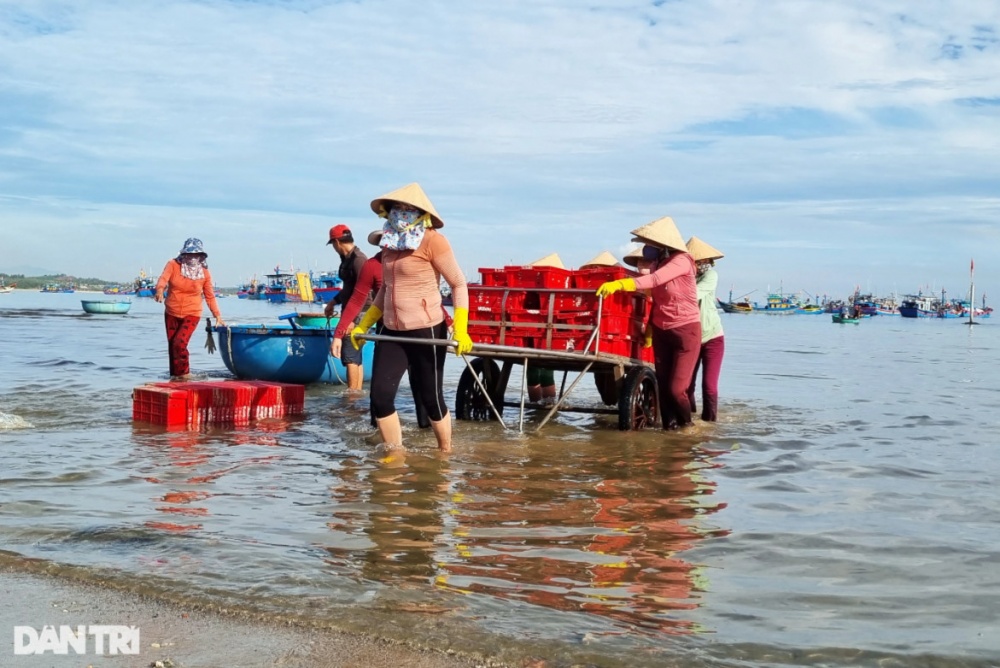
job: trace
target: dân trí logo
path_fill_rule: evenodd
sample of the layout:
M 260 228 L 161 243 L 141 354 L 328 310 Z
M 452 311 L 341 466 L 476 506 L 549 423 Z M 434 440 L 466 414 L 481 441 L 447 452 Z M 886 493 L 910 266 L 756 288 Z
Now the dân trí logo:
M 71 650 L 78 655 L 92 653 L 98 655 L 135 655 L 140 653 L 140 629 L 134 626 L 106 625 L 74 626 L 62 625 L 58 627 L 47 625 L 39 631 L 29 626 L 14 626 L 14 655 L 42 655 L 49 653 L 56 655 L 68 655 Z

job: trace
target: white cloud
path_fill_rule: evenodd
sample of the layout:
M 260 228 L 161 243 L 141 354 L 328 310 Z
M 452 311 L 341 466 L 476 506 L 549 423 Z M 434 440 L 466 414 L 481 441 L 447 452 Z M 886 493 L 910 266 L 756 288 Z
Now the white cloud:
M 941 279 L 961 282 L 969 255 L 979 254 L 984 278 L 998 277 L 994 239 L 1000 207 L 996 154 L 1000 127 L 1000 8 L 994 3 L 816 1 L 607 3 L 582 7 L 571 0 L 502 3 L 402 2 L 315 2 L 252 3 L 177 1 L 150 4 L 26 2 L 0 12 L 0 263 L 54 266 L 81 275 L 119 264 L 126 279 L 138 262 L 159 266 L 187 236 L 200 236 L 213 247 L 213 269 L 223 285 L 289 260 L 336 264 L 323 245 L 326 227 L 340 220 L 364 229 L 377 225 L 367 207 L 372 197 L 417 179 L 449 223 L 445 229 L 466 269 L 529 260 L 555 250 L 571 265 L 604 250 L 628 248 L 628 230 L 669 213 L 685 235 L 697 234 L 728 253 L 719 270 L 741 284 L 808 284 L 833 291 L 850 289 L 864 273 L 885 285 Z M 106 248 L 108 235 L 115 238 L 114 265 L 90 261 Z M 47 243 L 57 235 L 73 245 Z

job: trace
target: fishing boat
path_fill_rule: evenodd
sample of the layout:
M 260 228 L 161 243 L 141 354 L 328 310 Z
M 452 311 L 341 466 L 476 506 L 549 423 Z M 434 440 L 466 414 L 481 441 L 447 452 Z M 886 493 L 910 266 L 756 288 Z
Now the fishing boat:
M 47 293 L 75 293 L 75 286 L 72 284 L 45 284 L 40 290 L 40 292 Z
M 317 383 L 346 384 L 347 374 L 343 363 L 330 355 L 331 330 L 324 327 L 302 327 L 292 324 L 229 325 L 213 328 L 219 335 L 219 350 L 226 368 L 239 378 L 303 384 Z M 365 380 L 370 380 L 374 345 L 368 343 L 361 348 Z
M 752 313 L 754 309 L 748 298 L 753 291 L 743 296 L 741 300 L 737 301 L 733 301 L 733 292 L 731 288 L 729 292 L 729 298 L 727 302 L 717 298 L 718 305 L 725 313 Z
M 755 303 L 753 307 L 754 311 L 772 314 L 795 314 L 800 305 L 794 301 L 790 298 L 779 293 L 772 293 L 768 295 L 767 302 L 761 306 Z
M 127 314 L 131 306 L 131 301 L 125 300 L 80 300 L 84 311 L 89 314 Z
M 751 303 L 745 302 L 724 302 L 717 298 L 717 302 L 720 308 L 722 308 L 725 313 L 752 313 L 754 309 Z
M 274 272 L 265 276 L 268 280 L 263 294 L 268 301 L 273 303 L 300 302 L 312 302 L 315 298 L 311 279 L 305 271 L 296 273 L 281 271 L 280 266 L 276 266 Z
M 139 297 L 154 297 L 155 293 L 155 286 L 156 282 L 144 269 L 140 269 L 138 276 L 134 280 L 132 286 L 132 290 L 135 295 Z
M 860 319 L 856 317 L 852 317 L 845 314 L 832 314 L 832 322 L 840 324 L 859 324 Z
M 805 304 L 796 309 L 796 313 L 799 314 L 811 315 L 824 313 L 825 311 L 823 307 L 817 304 Z
M 929 296 L 918 293 L 917 295 L 907 295 L 903 297 L 899 307 L 899 313 L 901 317 L 906 318 L 936 317 L 940 303 L 938 299 L 933 296 Z
M 313 291 L 316 303 L 329 303 L 335 296 L 339 294 L 343 286 L 343 282 L 336 272 L 324 272 L 318 276 L 318 278 L 312 279 Z
M 16 287 L 16 283 L 13 283 L 9 286 L 5 284 L 2 278 L 0 278 L 0 294 L 6 294 L 14 291 Z
M 266 285 L 258 283 L 255 276 L 251 281 L 243 284 L 237 289 L 237 297 L 240 299 L 261 300 L 266 299 L 265 292 Z

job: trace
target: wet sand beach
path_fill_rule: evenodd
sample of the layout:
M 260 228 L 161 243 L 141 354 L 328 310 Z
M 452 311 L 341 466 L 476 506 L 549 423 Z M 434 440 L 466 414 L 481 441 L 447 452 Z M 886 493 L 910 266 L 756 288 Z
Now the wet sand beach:
M 453 655 L 406 645 L 378 637 L 376 628 L 370 636 L 344 633 L 333 629 L 309 628 L 263 617 L 220 611 L 201 610 L 152 597 L 42 573 L 34 566 L 25 571 L 0 566 L 0 623 L 5 641 L 0 647 L 0 665 L 16 668 L 55 668 L 88 666 L 118 668 L 144 668 L 161 665 L 165 668 L 251 668 L 277 666 L 285 668 L 367 668 L 373 666 L 404 666 L 408 668 L 466 668 L 504 665 L 493 661 Z M 140 628 L 141 650 L 138 655 L 97 656 L 89 643 L 88 654 L 55 656 L 51 652 L 41 656 L 15 655 L 11 641 L 14 626 L 30 626 L 39 631 L 46 625 L 134 625 Z

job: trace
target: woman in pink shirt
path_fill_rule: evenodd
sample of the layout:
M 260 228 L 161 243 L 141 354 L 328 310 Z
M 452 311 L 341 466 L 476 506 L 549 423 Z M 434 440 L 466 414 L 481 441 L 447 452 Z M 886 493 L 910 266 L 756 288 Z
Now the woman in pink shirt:
M 695 264 L 680 234 L 671 218 L 665 217 L 632 231 L 635 240 L 644 243 L 643 254 L 645 259 L 653 262 L 650 274 L 604 283 L 597 290 L 598 295 L 607 296 L 619 291 L 651 290 L 652 300 L 650 318 L 662 427 L 668 430 L 686 426 L 692 423 L 692 413 L 687 392 L 700 353 L 701 343 L 701 324 L 695 277 Z
M 167 263 L 156 284 L 154 298 L 158 302 L 165 302 L 165 324 L 168 343 L 169 369 L 171 377 L 178 380 L 190 379 L 190 370 L 188 346 L 191 337 L 198 326 L 206 302 L 219 327 L 224 325 L 215 295 L 214 284 L 206 262 L 207 257 L 201 239 L 188 238 L 178 256 Z
M 454 302 L 454 338 L 456 355 L 471 351 L 472 342 L 467 333 L 469 300 L 465 279 L 446 238 L 438 232 L 444 223 L 419 185 L 414 183 L 374 199 L 371 204 L 372 210 L 386 219 L 380 244 L 382 251 L 383 284 L 371 306 L 351 333 L 352 343 L 357 347 L 360 342 L 356 336 L 367 332 L 379 319 L 383 320 L 382 336 L 409 339 L 448 340 L 448 330 L 440 292 L 440 280 L 443 276 L 451 289 Z M 389 448 L 402 447 L 402 429 L 394 401 L 402 377 L 409 367 L 411 383 L 430 418 L 439 449 L 449 451 L 452 445 L 452 424 L 443 393 L 443 371 L 447 346 L 401 341 L 381 340 L 376 348 L 371 385 L 371 401 L 383 442 Z

